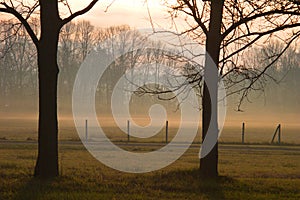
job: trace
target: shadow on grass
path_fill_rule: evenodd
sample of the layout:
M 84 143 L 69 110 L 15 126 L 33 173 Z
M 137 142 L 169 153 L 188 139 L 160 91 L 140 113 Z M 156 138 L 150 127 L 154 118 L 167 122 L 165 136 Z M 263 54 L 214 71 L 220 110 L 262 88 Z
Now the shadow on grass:
M 119 173 L 118 175 L 108 174 L 106 180 L 103 182 L 97 179 L 98 178 L 93 179 L 75 174 L 71 176 L 58 178 L 51 181 L 43 181 L 32 178 L 28 180 L 19 188 L 14 199 L 17 200 L 28 199 L 32 200 L 43 199 L 62 199 L 71 197 L 77 199 L 115 199 L 185 199 L 210 199 L 214 200 L 227 199 L 225 194 L 236 188 L 240 183 L 236 180 L 226 177 L 220 177 L 215 180 L 202 179 L 199 175 L 198 169 L 193 169 L 191 170 L 183 170 L 161 171 L 148 174 L 125 174 Z
M 199 169 L 193 169 L 191 170 L 180 170 L 162 173 L 154 175 L 153 179 L 154 183 L 151 187 L 157 187 L 155 188 L 163 191 L 176 193 L 180 194 L 184 194 L 187 198 L 196 197 L 201 197 L 207 199 L 225 199 L 224 192 L 223 190 L 229 185 L 235 184 L 236 181 L 230 178 L 226 177 L 219 177 L 216 179 L 204 179 L 200 177 L 199 173 Z
M 50 180 L 44 181 L 46 180 L 40 180 L 35 178 L 31 178 L 24 183 L 22 185 L 18 190 L 15 197 L 12 199 L 19 200 L 23 200 L 28 199 L 32 200 L 43 199 L 43 197 L 52 191 L 53 191 L 54 187 L 53 189 L 52 182 L 53 184 L 54 180 Z

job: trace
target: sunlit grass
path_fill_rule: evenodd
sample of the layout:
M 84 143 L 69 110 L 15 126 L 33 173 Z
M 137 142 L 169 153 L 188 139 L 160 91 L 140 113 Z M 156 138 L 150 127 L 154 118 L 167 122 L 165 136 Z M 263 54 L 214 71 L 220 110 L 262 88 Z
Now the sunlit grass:
M 171 199 L 277 199 L 299 199 L 300 177 L 299 169 L 300 165 L 300 147 L 296 146 L 242 145 L 220 145 L 220 177 L 218 181 L 203 181 L 198 174 L 199 161 L 197 157 L 198 153 L 198 145 L 191 148 L 178 160 L 168 167 L 154 172 L 143 174 L 131 174 L 116 171 L 105 166 L 96 160 L 79 144 L 61 144 L 59 148 L 60 153 L 59 157 L 61 177 L 45 183 L 32 178 L 36 155 L 36 144 L 13 144 L 2 142 L 0 148 L 0 199 Z M 136 151 L 144 151 L 146 147 L 133 146 L 128 149 Z

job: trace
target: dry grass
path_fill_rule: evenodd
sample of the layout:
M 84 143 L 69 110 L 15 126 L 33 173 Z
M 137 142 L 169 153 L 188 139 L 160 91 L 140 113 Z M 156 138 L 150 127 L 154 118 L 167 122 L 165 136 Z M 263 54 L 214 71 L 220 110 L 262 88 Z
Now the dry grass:
M 61 177 L 46 183 L 31 178 L 36 156 L 36 144 L 19 144 L 2 142 L 0 148 L 0 199 L 171 199 L 277 199 L 299 199 L 300 177 L 299 169 L 300 165 L 300 147 L 296 146 L 236 145 L 220 145 L 220 164 L 219 169 L 221 177 L 216 181 L 204 181 L 198 175 L 198 146 L 189 149 L 184 156 L 168 167 L 154 172 L 143 174 L 131 174 L 115 171 L 105 166 L 96 160 L 79 144 L 60 144 L 60 167 Z M 138 151 L 144 151 L 146 147 L 131 146 L 131 150 Z

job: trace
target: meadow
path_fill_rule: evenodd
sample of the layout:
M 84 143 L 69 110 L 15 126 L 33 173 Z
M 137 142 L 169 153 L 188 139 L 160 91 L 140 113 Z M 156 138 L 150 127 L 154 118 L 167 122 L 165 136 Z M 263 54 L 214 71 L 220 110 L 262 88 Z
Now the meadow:
M 220 144 L 219 166 L 220 178 L 215 181 L 206 181 L 201 179 L 198 174 L 199 161 L 197 157 L 200 145 L 194 145 L 177 161 L 164 169 L 144 174 L 132 174 L 116 171 L 105 166 L 91 156 L 79 142 L 66 143 L 62 142 L 59 146 L 60 177 L 45 183 L 32 178 L 33 170 L 37 153 L 37 146 L 35 142 L 14 142 L 2 141 L 0 147 L 0 199 L 171 199 L 277 199 L 300 199 L 300 175 L 299 171 L 300 163 L 300 146 L 272 145 L 248 145 Z M 125 148 L 132 151 L 145 151 L 148 147 L 143 147 L 132 145 Z
M 248 127 L 248 136 L 244 145 L 240 144 L 240 130 L 238 126 L 224 127 L 224 134 L 220 137 L 219 157 L 219 170 L 220 176 L 218 180 L 210 181 L 201 179 L 198 172 L 199 164 L 198 154 L 200 146 L 198 137 L 194 143 L 182 157 L 169 166 L 160 170 L 143 174 L 132 174 L 117 171 L 107 167 L 91 156 L 81 143 L 71 121 L 65 121 L 60 128 L 59 159 L 61 177 L 45 182 L 32 178 L 37 153 L 36 132 L 36 121 L 28 119 L 7 118 L 0 120 L 1 125 L 0 136 L 0 199 L 139 199 L 214 199 L 218 200 L 227 199 L 300 199 L 300 147 L 297 143 L 297 133 L 296 128 L 289 132 L 296 140 L 289 142 L 283 139 L 284 143 L 280 145 L 276 144 L 267 144 L 273 134 L 275 127 L 270 126 L 263 129 Z M 117 133 L 117 129 L 107 127 L 112 132 L 106 134 L 118 145 L 127 150 L 135 152 L 152 151 L 163 146 L 164 136 L 164 131 L 145 142 L 144 146 L 137 145 L 142 141 L 133 138 L 129 145 L 126 141 L 125 134 Z M 171 137 L 176 128 L 171 127 Z

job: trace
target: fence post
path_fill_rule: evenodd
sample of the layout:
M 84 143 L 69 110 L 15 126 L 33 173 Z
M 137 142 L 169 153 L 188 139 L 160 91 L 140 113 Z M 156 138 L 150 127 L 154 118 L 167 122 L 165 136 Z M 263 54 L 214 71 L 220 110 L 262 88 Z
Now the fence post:
M 88 121 L 86 118 L 85 123 L 85 136 L 87 142 L 88 139 Z
M 168 143 L 168 119 L 166 122 L 166 143 Z
M 245 128 L 245 123 L 243 121 L 242 126 L 242 144 L 244 144 Z
M 281 124 L 279 124 L 278 127 L 278 144 L 282 143 L 281 142 Z
M 278 135 L 278 142 L 280 145 L 281 140 L 280 142 L 281 138 L 280 139 L 281 135 L 281 124 L 279 124 L 276 129 L 273 136 L 271 143 L 273 143 L 277 133 Z
M 128 143 L 130 140 L 130 122 L 131 121 L 127 120 L 127 135 L 128 139 L 127 137 Z

